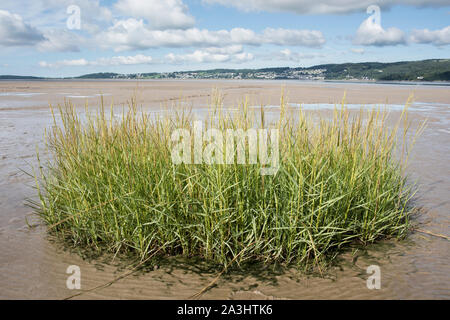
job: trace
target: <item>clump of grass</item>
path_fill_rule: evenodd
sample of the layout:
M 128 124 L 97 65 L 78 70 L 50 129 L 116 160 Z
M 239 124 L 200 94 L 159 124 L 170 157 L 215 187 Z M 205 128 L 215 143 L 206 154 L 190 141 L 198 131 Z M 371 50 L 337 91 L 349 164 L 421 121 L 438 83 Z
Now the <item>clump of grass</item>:
M 62 121 L 56 120 L 46 139 L 51 159 L 36 177 L 40 201 L 36 205 L 37 211 L 53 232 L 74 245 L 111 253 L 130 252 L 144 258 L 154 251 L 167 255 L 195 256 L 226 266 L 231 262 L 255 261 L 310 266 L 327 261 L 353 242 L 367 244 L 383 237 L 404 237 L 408 229 L 411 210 L 409 202 L 413 194 L 404 171 L 407 159 L 408 126 L 406 108 L 395 126 L 387 128 L 387 114 L 378 110 L 362 111 L 353 115 L 343 106 L 335 108 L 332 119 L 313 119 L 301 110 L 291 111 L 282 97 L 279 120 L 267 124 L 265 109 L 252 112 L 247 102 L 241 102 L 237 112 L 232 113 L 222 108 L 222 99 L 218 96 L 211 102 L 210 117 L 204 121 L 205 127 L 214 127 L 223 130 L 230 128 L 272 127 L 280 129 L 280 169 L 276 175 L 260 175 L 261 164 L 174 164 L 171 159 L 171 132 L 181 127 L 193 132 L 193 115 L 187 110 L 155 116 L 138 110 L 134 99 L 118 118 L 101 106 L 96 113 L 88 113 L 83 121 L 70 103 L 58 108 Z

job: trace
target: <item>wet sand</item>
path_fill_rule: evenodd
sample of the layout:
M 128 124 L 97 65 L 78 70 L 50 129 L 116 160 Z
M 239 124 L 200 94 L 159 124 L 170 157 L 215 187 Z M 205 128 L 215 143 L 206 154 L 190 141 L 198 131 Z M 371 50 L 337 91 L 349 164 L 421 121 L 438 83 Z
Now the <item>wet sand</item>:
M 44 130 L 52 123 L 48 103 L 57 104 L 68 98 L 81 110 L 87 100 L 92 107 L 98 105 L 100 93 L 107 104 L 123 105 L 135 92 L 139 103 L 150 110 L 157 110 L 168 101 L 175 103 L 181 96 L 186 104 L 201 107 L 206 106 L 213 87 L 217 87 L 225 96 L 225 106 L 235 106 L 245 94 L 252 105 L 278 105 L 282 86 L 291 102 L 306 104 L 308 112 L 320 108 L 324 114 L 335 103 L 340 103 L 345 91 L 347 102 L 352 105 L 387 105 L 394 119 L 410 94 L 414 93 L 415 101 L 409 115 L 415 126 L 422 119 L 428 118 L 428 127 L 417 142 L 410 163 L 409 173 L 421 185 L 415 202 L 424 211 L 415 221 L 424 223 L 420 228 L 450 237 L 450 87 L 439 86 L 263 81 L 6 81 L 0 81 L 0 299 L 62 299 L 77 292 L 66 288 L 66 270 L 69 265 L 80 265 L 82 290 L 109 282 L 123 272 L 113 265 L 83 259 L 77 254 L 66 250 L 48 239 L 45 227 L 31 215 L 31 209 L 25 206 L 25 199 L 34 196 L 33 180 L 19 169 L 31 170 L 28 163 L 35 163 L 36 145 L 42 145 Z M 354 258 L 350 253 L 343 254 L 325 278 L 304 275 L 293 269 L 281 273 L 270 270 L 228 275 L 220 279 L 216 286 L 202 296 L 206 299 L 435 299 L 450 299 L 450 241 L 421 233 L 414 233 L 404 241 L 384 241 L 356 253 Z M 197 271 L 194 265 L 186 268 L 163 266 L 151 272 L 129 276 L 106 288 L 87 293 L 76 298 L 97 299 L 170 299 L 187 298 L 207 285 L 217 274 Z M 373 263 L 381 267 L 381 290 L 369 290 L 366 286 L 366 268 Z M 26 219 L 35 227 L 29 229 Z
M 121 105 L 129 101 L 130 97 L 136 93 L 138 102 L 146 106 L 158 106 L 182 97 L 195 105 L 204 104 L 214 87 L 220 89 L 225 95 L 225 104 L 230 105 L 238 103 L 245 96 L 254 104 L 270 105 L 279 103 L 280 95 L 283 88 L 291 103 L 339 103 L 342 99 L 345 92 L 347 103 L 372 104 L 404 104 L 410 94 L 414 94 L 416 101 L 434 103 L 450 103 L 450 86 L 408 85 L 392 85 L 364 83 L 316 82 L 284 81 L 252 81 L 248 80 L 236 81 L 219 80 L 215 81 L 199 80 L 195 81 L 177 80 L 179 81 L 161 80 L 135 81 L 31 81 L 27 82 L 15 81 L 0 81 L 0 110 L 48 108 L 49 103 L 54 105 L 64 102 L 64 98 L 68 98 L 81 105 L 86 101 L 91 102 L 98 102 L 99 95 L 103 95 L 106 104 Z M 19 103 L 17 98 L 22 98 Z

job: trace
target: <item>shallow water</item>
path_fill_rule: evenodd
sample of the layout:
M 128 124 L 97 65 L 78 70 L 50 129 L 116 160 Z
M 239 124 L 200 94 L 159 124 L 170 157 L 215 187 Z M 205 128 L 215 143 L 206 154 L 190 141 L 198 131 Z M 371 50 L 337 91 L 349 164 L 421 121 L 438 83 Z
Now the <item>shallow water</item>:
M 51 97 L 44 92 L 39 95 L 33 87 L 32 92 L 13 91 L 0 93 L 0 298 L 12 299 L 63 298 L 76 293 L 66 287 L 68 265 L 78 265 L 81 270 L 82 289 L 88 289 L 110 281 L 123 272 L 112 264 L 84 260 L 77 254 L 66 250 L 48 239 L 45 227 L 40 224 L 25 205 L 25 198 L 34 197 L 33 180 L 20 169 L 30 170 L 29 164 L 35 164 L 36 145 L 42 146 L 44 129 L 51 125 L 52 119 L 48 108 L 42 106 L 55 97 L 55 92 Z M 450 299 L 450 242 L 445 239 L 416 232 L 404 241 L 385 241 L 371 246 L 365 251 L 359 250 L 353 258 L 350 253 L 343 254 L 326 277 L 306 276 L 293 269 L 280 272 L 269 269 L 264 271 L 231 274 L 221 278 L 214 287 L 202 296 L 207 299 L 352 299 Z M 417 102 L 410 107 L 410 117 L 415 125 L 422 119 L 428 118 L 428 127 L 416 143 L 409 169 L 412 177 L 421 185 L 415 202 L 424 209 L 416 221 L 424 224 L 420 228 L 450 237 L 450 96 L 447 103 Z M 196 271 L 194 266 L 172 266 L 163 267 L 150 272 L 133 275 L 121 280 L 106 288 L 87 293 L 77 298 L 106 299 L 158 299 L 187 298 L 200 290 L 216 277 L 216 273 Z M 381 290 L 369 290 L 366 285 L 367 274 L 365 269 L 370 265 L 378 265 L 381 269 Z M 57 94 L 67 96 L 99 97 L 95 93 L 82 91 L 78 88 L 64 87 Z M 306 111 L 322 109 L 324 113 L 333 108 L 335 104 L 323 103 L 303 104 Z M 395 119 L 402 105 L 394 104 L 385 106 Z M 159 104 L 149 105 L 151 112 L 161 112 Z M 362 104 L 349 104 L 350 109 L 359 109 Z M 83 107 L 83 99 L 74 99 L 74 103 Z M 202 107 L 193 111 L 201 116 L 205 111 Z M 276 115 L 278 107 L 272 106 L 267 109 Z M 33 227 L 27 227 L 27 220 Z

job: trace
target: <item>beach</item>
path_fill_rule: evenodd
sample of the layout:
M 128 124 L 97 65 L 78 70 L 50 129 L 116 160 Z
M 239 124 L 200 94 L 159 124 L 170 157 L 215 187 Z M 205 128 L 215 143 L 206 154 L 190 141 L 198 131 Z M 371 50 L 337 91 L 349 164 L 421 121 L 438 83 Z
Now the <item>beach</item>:
M 77 252 L 67 250 L 47 237 L 46 228 L 25 204 L 25 199 L 35 197 L 34 180 L 21 170 L 30 171 L 30 164 L 36 164 L 36 146 L 42 147 L 45 130 L 53 122 L 48 104 L 57 105 L 69 99 L 82 112 L 86 103 L 94 110 L 102 98 L 106 105 L 125 106 L 134 95 L 137 103 L 148 111 L 157 112 L 167 107 L 207 108 L 214 87 L 224 94 L 224 106 L 234 108 L 247 96 L 250 106 L 264 106 L 276 109 L 283 91 L 294 107 L 304 106 L 307 112 L 329 113 L 335 104 L 340 105 L 344 96 L 350 109 L 380 107 L 389 110 L 394 120 L 410 96 L 415 95 L 409 115 L 414 127 L 427 118 L 428 125 L 417 141 L 407 169 L 413 179 L 420 185 L 414 201 L 422 212 L 415 218 L 421 229 L 440 235 L 449 236 L 450 214 L 450 87 L 445 85 L 354 83 L 339 82 L 187 80 L 173 81 L 95 81 L 51 80 L 45 81 L 0 81 L 0 246 L 0 299 L 62 299 L 74 293 L 66 287 L 66 268 L 71 265 L 80 265 L 83 289 L 92 288 L 112 280 L 126 270 L 117 266 L 121 261 L 83 260 Z M 219 280 L 217 286 L 204 293 L 204 299 L 450 299 L 449 263 L 450 259 L 450 243 L 445 238 L 415 231 L 406 240 L 394 241 L 384 240 L 363 250 L 343 254 L 325 277 L 306 276 L 294 268 L 280 271 L 269 268 L 252 273 L 227 275 Z M 119 281 L 108 287 L 83 294 L 76 298 L 93 299 L 183 299 L 195 294 L 216 277 L 217 273 L 202 269 L 200 264 L 183 266 L 166 265 L 150 272 L 135 274 Z M 382 273 L 382 290 L 369 290 L 366 285 L 368 265 L 379 265 Z
M 49 80 L 47 81 L 0 81 L 1 109 L 47 108 L 49 104 L 63 103 L 64 98 L 71 99 L 79 105 L 92 101 L 98 101 L 98 96 L 103 95 L 107 105 L 112 102 L 119 106 L 125 103 L 136 93 L 139 103 L 152 107 L 178 100 L 182 97 L 195 105 L 204 105 L 213 88 L 221 90 L 225 97 L 224 101 L 226 105 L 236 104 L 246 95 L 252 103 L 267 105 L 279 103 L 279 97 L 283 89 L 292 103 L 340 103 L 345 92 L 347 102 L 351 104 L 404 104 L 408 98 L 410 94 L 414 94 L 416 101 L 434 103 L 448 103 L 450 98 L 449 87 L 444 85 L 392 84 L 337 82 L 277 81 L 229 80 L 126 80 L 122 81 L 110 80 Z M 27 98 L 21 105 L 15 106 L 18 97 Z

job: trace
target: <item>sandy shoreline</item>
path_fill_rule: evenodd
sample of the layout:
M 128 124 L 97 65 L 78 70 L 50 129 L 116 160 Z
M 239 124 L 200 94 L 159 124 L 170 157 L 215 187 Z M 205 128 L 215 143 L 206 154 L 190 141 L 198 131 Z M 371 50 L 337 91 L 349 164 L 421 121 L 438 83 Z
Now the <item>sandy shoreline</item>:
M 241 101 L 243 96 L 247 96 L 250 103 L 258 105 L 271 105 L 279 103 L 282 88 L 291 103 L 340 103 L 345 93 L 347 102 L 351 104 L 404 104 L 410 95 L 414 93 L 415 101 L 431 103 L 450 103 L 450 88 L 443 86 L 417 85 L 392 85 L 365 83 L 306 82 L 294 81 L 257 81 L 249 80 L 235 81 L 219 80 L 215 81 L 195 80 L 184 80 L 172 81 L 168 80 L 142 81 L 79 81 L 61 80 L 59 81 L 0 81 L 1 109 L 27 109 L 48 107 L 49 103 L 55 104 L 63 103 L 65 97 L 73 101 L 76 106 L 83 106 L 86 101 L 92 106 L 98 104 L 99 96 L 103 95 L 105 102 L 109 104 L 121 105 L 125 103 L 136 93 L 139 104 L 150 107 L 155 107 L 167 102 L 184 99 L 195 105 L 206 105 L 210 96 L 213 87 L 219 89 L 224 95 L 226 105 L 235 105 Z M 25 100 L 30 100 L 29 104 L 19 106 L 14 105 L 18 93 Z M 10 100 L 12 106 L 7 106 Z

